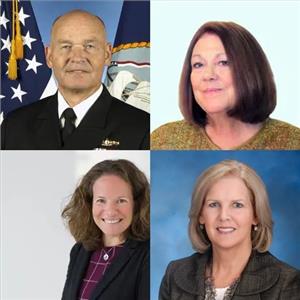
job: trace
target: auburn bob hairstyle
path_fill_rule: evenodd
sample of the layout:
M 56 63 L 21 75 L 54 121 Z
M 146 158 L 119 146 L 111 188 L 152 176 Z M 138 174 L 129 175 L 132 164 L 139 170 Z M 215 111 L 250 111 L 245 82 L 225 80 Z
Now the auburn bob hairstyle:
M 276 105 L 276 89 L 272 71 L 266 56 L 260 45 L 250 32 L 238 24 L 231 22 L 207 22 L 198 29 L 191 41 L 185 58 L 181 75 L 179 87 L 179 103 L 181 111 L 186 121 L 202 126 L 207 125 L 207 118 L 206 113 L 199 105 L 196 101 L 193 92 L 190 77 L 192 69 L 191 64 L 192 53 L 196 43 L 205 33 L 209 33 L 217 35 L 223 43 L 231 69 L 235 88 L 235 92 L 237 99 L 235 107 L 228 111 L 228 116 L 238 119 L 243 122 L 248 123 L 259 123 L 267 119 L 274 109 Z

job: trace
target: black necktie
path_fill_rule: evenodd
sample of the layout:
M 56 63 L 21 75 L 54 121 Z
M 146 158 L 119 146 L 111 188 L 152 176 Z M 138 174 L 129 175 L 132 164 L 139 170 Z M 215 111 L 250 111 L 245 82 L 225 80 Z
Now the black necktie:
M 64 145 L 66 141 L 73 132 L 75 130 L 75 126 L 76 114 L 75 114 L 73 109 L 72 108 L 68 108 L 63 112 L 62 117 L 64 117 L 65 123 L 64 121 L 64 126 L 61 133 L 62 135 L 62 141 Z

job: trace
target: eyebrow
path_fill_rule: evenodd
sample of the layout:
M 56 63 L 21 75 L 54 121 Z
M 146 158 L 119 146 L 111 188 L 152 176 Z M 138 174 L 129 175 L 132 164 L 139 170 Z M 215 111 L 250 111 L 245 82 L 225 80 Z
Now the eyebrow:
M 70 40 L 64 39 L 60 39 L 59 38 L 58 43 L 62 44 L 65 43 L 73 44 L 74 42 Z M 86 43 L 97 42 L 97 39 L 95 38 L 91 38 L 93 39 L 88 39 L 83 41 L 83 43 Z
M 61 44 L 64 43 L 73 43 L 69 40 L 65 40 L 59 39 L 57 42 Z
M 96 195 L 92 197 L 96 199 L 102 198 L 100 199 L 106 199 L 106 197 L 104 196 L 99 195 Z M 120 195 L 119 197 L 118 195 L 116 199 L 123 198 L 129 199 L 131 197 L 124 195 Z
M 97 42 L 97 39 L 87 39 L 89 40 L 84 40 L 84 43 Z
M 198 58 L 205 59 L 199 54 L 195 54 L 190 57 L 192 58 Z M 223 53 L 219 53 L 214 56 L 217 58 L 224 55 L 227 57 L 227 54 L 222 52 Z
M 220 202 L 220 200 L 214 199 L 207 199 L 204 201 L 209 202 Z M 240 202 L 245 202 L 245 199 L 233 199 L 235 200 L 231 200 L 231 202 L 242 201 Z

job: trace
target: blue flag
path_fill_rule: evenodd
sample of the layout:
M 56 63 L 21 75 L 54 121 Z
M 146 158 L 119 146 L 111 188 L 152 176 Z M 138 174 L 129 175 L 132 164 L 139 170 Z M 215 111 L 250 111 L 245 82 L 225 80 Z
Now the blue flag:
M 1 1 L 1 42 L 1 114 L 1 118 L 11 111 L 40 99 L 48 83 L 51 76 L 51 70 L 47 67 L 44 52 L 44 46 L 38 28 L 32 7 L 30 1 L 20 1 L 18 3 L 18 9 L 21 28 L 21 34 L 23 39 L 24 55 L 23 59 L 17 61 L 17 80 L 12 80 L 8 79 L 8 65 L 12 36 L 12 1 Z
M 112 62 L 108 68 L 106 81 L 110 93 L 115 97 L 150 113 L 150 1 L 124 1 L 119 22 L 113 49 Z

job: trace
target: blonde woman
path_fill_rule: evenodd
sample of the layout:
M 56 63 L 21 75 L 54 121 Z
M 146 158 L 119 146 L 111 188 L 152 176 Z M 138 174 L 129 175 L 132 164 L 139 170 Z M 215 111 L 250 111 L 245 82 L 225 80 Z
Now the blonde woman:
M 268 252 L 272 237 L 272 229 L 273 223 L 266 189 L 262 181 L 253 169 L 237 161 L 226 160 L 215 165 L 206 170 L 198 179 L 193 192 L 189 217 L 189 234 L 193 247 L 198 252 L 191 256 L 170 263 L 161 284 L 159 299 L 164 300 L 178 299 L 183 300 L 225 300 L 234 299 L 295 300 L 300 298 L 300 271 L 295 269 L 280 261 Z

